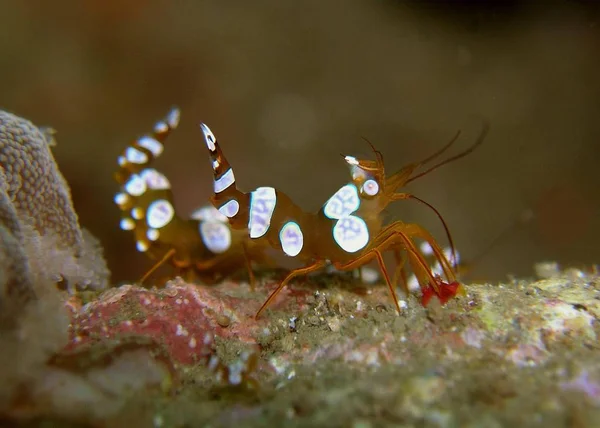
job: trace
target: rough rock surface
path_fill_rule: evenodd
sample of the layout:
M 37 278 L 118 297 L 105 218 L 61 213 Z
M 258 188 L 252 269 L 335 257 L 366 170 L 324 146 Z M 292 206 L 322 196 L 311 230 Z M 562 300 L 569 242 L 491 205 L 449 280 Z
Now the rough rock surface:
M 170 396 L 159 393 L 127 399 L 127 404 L 107 419 L 116 426 L 140 420 L 148 426 L 240 425 L 257 426 L 284 421 L 294 426 L 491 426 L 592 426 L 600 420 L 600 374 L 598 356 L 600 277 L 591 273 L 571 271 L 538 281 L 520 281 L 498 285 L 483 284 L 466 286 L 466 295 L 452 300 L 443 308 L 435 298 L 426 309 L 415 296 L 402 302 L 403 312 L 399 316 L 393 311 L 384 286 L 363 287 L 345 277 L 332 275 L 312 278 L 286 289 L 265 316 L 257 320 L 252 317 L 277 278 L 269 278 L 253 293 L 245 283 L 226 282 L 210 288 L 174 280 L 164 289 L 148 290 L 128 285 L 107 292 L 85 304 L 71 298 L 72 321 L 70 351 L 93 342 L 99 349 L 120 338 L 146 338 L 156 343 L 173 361 L 178 379 Z M 251 374 L 256 383 L 223 381 L 207 368 L 206 358 L 212 351 L 231 367 L 257 348 L 261 359 Z

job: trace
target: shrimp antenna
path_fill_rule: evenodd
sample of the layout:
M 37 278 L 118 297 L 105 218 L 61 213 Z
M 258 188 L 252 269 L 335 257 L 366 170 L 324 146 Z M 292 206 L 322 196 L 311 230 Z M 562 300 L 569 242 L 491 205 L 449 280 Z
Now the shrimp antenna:
M 482 144 L 489 132 L 490 126 L 488 120 L 483 120 L 483 128 L 474 144 L 473 144 L 465 150 L 445 160 L 414 176 L 409 178 L 404 184 L 408 184 L 416 179 L 424 176 L 444 165 L 459 159 L 469 154 Z M 457 139 L 460 133 L 460 130 L 453 139 L 438 151 L 419 164 L 421 165 L 427 163 L 447 150 Z
M 375 148 L 375 146 L 366 137 L 362 136 L 361 138 L 368 144 L 374 153 L 376 157 L 378 165 L 382 168 L 384 164 L 383 161 L 383 156 L 381 152 Z
M 444 228 L 452 253 L 452 264 L 455 270 L 457 269 L 457 260 L 455 248 L 453 240 L 447 224 L 440 212 L 431 204 L 420 198 L 409 193 L 396 193 L 392 195 L 392 200 L 396 201 L 399 200 L 413 199 L 425 205 L 433 211 L 441 222 Z
M 453 239 L 450 232 L 446 222 L 441 214 L 434 206 L 427 202 L 413 195 L 409 195 L 410 198 L 415 200 L 425 205 L 435 212 L 435 213 L 441 222 L 444 228 L 451 249 L 452 257 L 452 265 L 455 271 L 457 271 L 457 261 L 456 252 L 454 244 Z

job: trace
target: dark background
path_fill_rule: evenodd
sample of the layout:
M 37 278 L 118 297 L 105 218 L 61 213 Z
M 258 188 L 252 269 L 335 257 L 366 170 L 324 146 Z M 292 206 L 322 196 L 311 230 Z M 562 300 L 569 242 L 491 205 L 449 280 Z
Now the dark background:
M 118 189 L 112 179 L 118 154 L 132 139 L 147 131 L 174 103 L 182 107 L 182 122 L 157 166 L 172 180 L 179 212 L 185 214 L 206 201 L 211 189 L 210 168 L 197 124 L 205 120 L 219 138 L 235 168 L 239 185 L 248 190 L 260 185 L 275 185 L 308 210 L 315 210 L 348 179 L 348 171 L 339 154 L 369 155 L 361 136 L 367 137 L 382 151 L 390 171 L 428 155 L 462 129 L 461 148 L 471 143 L 481 128 L 478 117 L 487 117 L 493 129 L 484 145 L 473 154 L 413 183 L 409 189 L 435 205 L 446 217 L 463 258 L 476 260 L 473 276 L 494 281 L 510 274 L 529 275 L 536 261 L 549 260 L 580 266 L 598 262 L 600 132 L 600 26 L 595 2 L 518 2 L 333 1 L 182 1 L 100 0 L 48 2 L 48 0 L 2 2 L 0 17 L 0 107 L 58 130 L 55 156 L 71 187 L 81 223 L 102 240 L 115 282 L 138 278 L 151 264 L 135 250 L 131 234 L 118 230 L 119 213 L 111 198 Z M 432 214 L 413 202 L 400 202 L 389 210 L 388 218 L 421 222 L 443 240 L 441 228 Z M 487 252 L 486 248 L 502 233 L 504 237 Z M 528 213 L 534 215 L 527 223 L 518 220 Z

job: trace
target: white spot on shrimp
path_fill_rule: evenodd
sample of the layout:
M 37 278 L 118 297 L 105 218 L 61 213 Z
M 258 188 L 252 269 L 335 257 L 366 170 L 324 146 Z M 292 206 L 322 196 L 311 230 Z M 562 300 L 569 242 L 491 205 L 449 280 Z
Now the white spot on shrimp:
M 338 190 L 324 205 L 323 210 L 325 216 L 331 219 L 340 219 L 348 216 L 360 208 L 360 200 L 356 186 L 352 184 L 347 184 Z
M 230 367 L 229 379 L 229 383 L 232 385 L 237 385 L 241 384 L 242 380 L 241 368 L 236 366 L 231 366 L 233 367 Z
M 359 165 L 359 163 L 357 159 L 355 157 L 351 156 L 345 156 L 345 158 L 344 158 L 347 163 L 351 165 Z
M 147 188 L 145 180 L 138 174 L 135 174 L 130 177 L 130 179 L 125 183 L 124 188 L 127 193 L 133 196 L 140 196 L 145 192 Z
M 199 231 L 202 241 L 208 250 L 216 254 L 220 254 L 228 250 L 231 245 L 231 233 L 228 226 L 223 223 L 215 221 L 204 221 L 199 224 Z
M 149 249 L 149 245 L 148 242 L 144 241 L 137 241 L 136 246 L 137 250 L 141 252 L 144 252 L 148 250 Z
M 229 168 L 222 176 L 214 180 L 214 193 L 219 193 L 225 190 L 232 185 L 235 181 L 235 177 L 232 168 Z
M 132 230 L 135 228 L 135 222 L 130 218 L 123 218 L 120 222 L 120 228 L 127 231 Z
M 170 183 L 166 176 L 155 169 L 148 168 L 143 170 L 140 175 L 150 189 L 155 190 L 159 190 L 170 189 Z
M 216 144 L 216 139 L 214 135 L 210 129 L 206 124 L 202 123 L 201 122 L 200 126 L 203 133 L 207 147 L 213 153 L 216 149 L 215 142 Z
M 166 120 L 168 124 L 171 129 L 175 129 L 178 125 L 180 120 L 180 110 L 177 108 L 172 108 L 167 116 Z
M 156 229 L 148 229 L 146 233 L 147 238 L 151 241 L 157 241 L 160 235 L 159 231 Z
M 214 371 L 218 366 L 219 362 L 219 358 L 215 355 L 211 355 L 210 360 L 209 358 L 208 368 L 210 371 Z
M 223 215 L 228 218 L 232 218 L 236 216 L 239 211 L 239 204 L 237 200 L 233 199 L 234 200 L 230 200 L 220 207 L 218 211 Z
M 169 223 L 174 216 L 174 209 L 170 202 L 166 200 L 162 199 L 152 202 L 148 208 L 147 213 L 147 222 L 148 226 L 155 229 L 159 229 L 163 227 Z
M 131 215 L 134 219 L 139 220 L 143 219 L 144 217 L 144 213 L 143 209 L 139 207 L 136 207 L 131 210 Z
M 196 339 L 193 337 L 192 337 L 189 342 L 188 345 L 192 349 L 196 347 L 197 343 Z
M 426 255 L 432 255 L 433 253 L 433 249 L 430 244 L 426 241 L 423 241 L 420 245 L 420 249 L 423 254 Z
M 196 210 L 191 214 L 191 218 L 195 219 L 199 221 L 216 221 L 224 223 L 228 223 L 228 218 L 213 206 L 209 204 L 208 206 L 204 206 Z
M 154 138 L 147 136 L 143 136 L 137 140 L 137 144 L 151 152 L 154 157 L 157 157 L 161 155 L 164 149 L 163 144 Z
M 168 130 L 169 129 L 167 124 L 163 121 L 160 121 L 156 123 L 154 127 L 154 132 L 158 134 L 161 134 L 167 132 Z
M 117 193 L 114 198 L 114 200 L 115 204 L 119 205 L 123 205 L 127 203 L 129 200 L 129 195 L 128 195 L 125 193 Z
M 271 218 L 275 209 L 276 203 L 276 192 L 274 188 L 270 187 L 260 187 L 251 193 L 250 203 L 249 220 L 248 226 L 250 238 L 258 238 L 264 235 L 270 226 Z
M 369 240 L 369 233 L 368 228 L 364 220 L 356 216 L 349 216 L 338 220 L 333 229 L 333 237 L 337 244 L 345 251 L 351 253 L 357 252 L 366 246 Z
M 128 147 L 125 152 L 125 157 L 128 162 L 135 164 L 143 164 L 147 162 L 148 162 L 148 156 L 143 152 L 133 147 Z
M 280 230 L 279 237 L 282 248 L 286 255 L 293 257 L 297 256 L 301 251 L 303 247 L 303 235 L 302 231 L 300 227 L 296 222 L 290 221 L 285 224 Z

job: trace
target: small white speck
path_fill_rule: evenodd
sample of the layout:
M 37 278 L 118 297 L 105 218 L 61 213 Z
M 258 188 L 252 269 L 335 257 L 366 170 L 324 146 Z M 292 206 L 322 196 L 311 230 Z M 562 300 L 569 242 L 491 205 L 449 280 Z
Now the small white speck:
M 150 228 L 150 229 L 147 230 L 146 234 L 147 238 L 151 241 L 155 241 L 159 238 L 160 234 L 158 230 Z
M 213 337 L 210 333 L 206 333 L 203 340 L 203 343 L 206 345 L 210 344 L 213 341 Z
M 242 374 L 239 370 L 235 370 L 232 368 L 230 368 L 229 377 L 229 383 L 232 385 L 238 385 L 243 382 L 242 381 Z
M 164 422 L 164 421 L 161 415 L 155 415 L 153 419 L 153 424 L 155 428 L 160 428 L 163 426 Z
M 208 368 L 210 371 L 214 371 L 217 367 L 219 363 L 219 359 L 216 355 L 212 355 L 210 358 L 208 366 Z
M 179 298 L 177 299 L 176 299 L 175 303 L 179 305 L 182 304 L 182 300 Z
M 115 204 L 119 205 L 123 205 L 127 203 L 129 200 L 129 196 L 125 193 L 117 193 L 114 198 L 114 200 Z
M 292 370 L 288 373 L 287 378 L 289 380 L 295 377 L 296 373 L 295 374 L 295 370 Z
M 131 320 L 127 320 L 123 322 L 124 325 L 128 327 L 131 327 L 133 324 Z
M 187 305 L 188 303 L 189 305 L 189 300 L 187 299 L 185 299 L 184 298 L 183 303 Z
M 136 246 L 137 250 L 141 252 L 144 252 L 148 250 L 149 249 L 149 245 L 147 242 L 143 241 L 137 241 Z
M 176 327 L 176 333 L 175 331 L 176 336 L 182 336 L 184 330 L 181 324 L 178 324 Z
M 189 344 L 188 344 L 191 349 L 192 347 L 192 349 L 196 347 L 197 343 L 196 339 L 193 337 L 192 337 L 189 342 Z
M 359 165 L 359 163 L 357 159 L 355 157 L 351 156 L 345 156 L 345 159 L 348 164 L 353 165 Z
M 180 117 L 180 110 L 177 108 L 172 108 L 168 115 L 166 119 L 166 121 L 170 128 L 173 129 L 177 127 L 179 123 Z
M 168 131 L 168 127 L 166 123 L 162 121 L 160 121 L 155 124 L 154 131 L 156 133 L 163 133 L 167 131 Z
M 144 218 L 144 210 L 139 207 L 136 207 L 131 210 L 131 216 L 135 219 L 139 220 Z
M 399 301 L 398 299 L 398 304 L 401 309 L 406 309 L 408 306 L 407 302 L 404 300 L 400 299 Z
M 151 303 L 150 299 L 146 298 L 144 298 L 143 303 L 145 305 L 150 305 Z
M 379 279 L 379 272 L 376 270 L 372 268 L 368 267 L 363 267 L 360 271 L 362 276 L 361 277 L 362 281 L 367 284 L 372 284 L 376 283 Z
M 130 218 L 123 218 L 120 223 L 120 228 L 123 230 L 133 230 L 135 227 L 135 222 Z

